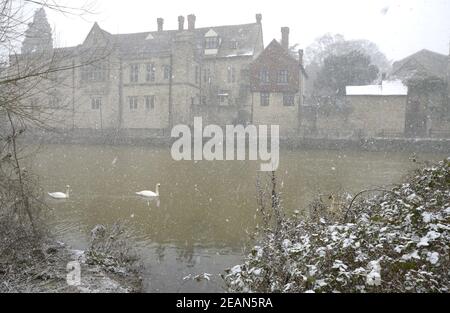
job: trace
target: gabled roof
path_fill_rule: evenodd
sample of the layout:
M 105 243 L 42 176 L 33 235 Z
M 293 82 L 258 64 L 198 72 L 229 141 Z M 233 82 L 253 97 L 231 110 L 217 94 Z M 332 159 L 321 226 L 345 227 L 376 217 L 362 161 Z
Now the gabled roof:
M 303 66 L 299 61 L 299 56 L 295 57 L 291 52 L 282 47 L 280 43 L 277 40 L 273 39 L 269 44 L 257 57 L 253 62 L 253 63 L 257 63 L 258 62 L 267 55 L 270 54 L 276 54 L 284 56 L 287 59 L 291 61 L 296 63 L 300 68 L 303 74 L 306 78 L 308 77 L 306 72 Z
M 269 44 L 257 58 L 255 61 L 256 61 L 261 57 L 267 54 L 272 53 L 278 53 L 292 60 L 293 61 L 298 62 L 298 60 L 293 57 L 290 53 L 290 52 L 283 48 L 279 42 L 277 40 L 273 39 Z
M 212 29 L 211 29 L 203 36 L 208 37 L 214 37 L 219 35 Z
M 425 74 L 442 78 L 445 78 L 447 74 L 448 56 L 425 49 L 423 49 L 401 60 L 394 62 L 392 71 L 391 75 L 395 76 L 402 73 L 400 71 L 404 71 L 403 76 L 405 76 L 405 72 L 410 77 L 416 74 Z
M 101 28 L 100 27 L 96 21 L 85 39 L 84 43 L 85 43 L 92 37 L 90 36 L 100 35 L 103 39 L 108 40 L 112 39 L 112 35 L 108 32 L 104 30 Z
M 215 57 L 253 56 L 257 52 L 259 39 L 262 35 L 262 29 L 261 24 L 255 23 L 250 24 L 234 25 L 202 28 L 198 29 L 196 34 L 197 38 L 197 45 L 202 47 L 204 35 L 211 29 L 216 32 L 221 40 L 221 44 L 218 53 Z M 237 42 L 237 48 L 235 49 L 232 47 L 231 42 Z
M 106 36 L 108 36 L 116 46 L 121 54 L 130 56 L 135 55 L 158 55 L 170 52 L 172 43 L 176 36 L 182 32 L 190 32 L 193 38 L 194 44 L 197 48 L 198 52 L 202 51 L 205 34 L 212 30 L 219 36 L 221 42 L 218 53 L 212 57 L 220 57 L 252 56 L 257 48 L 258 40 L 261 35 L 261 25 L 256 23 L 248 24 L 210 27 L 198 28 L 191 31 L 185 30 L 181 31 L 177 30 L 170 30 L 123 34 L 111 34 L 102 30 Z M 237 41 L 237 49 L 232 48 L 231 41 Z M 98 24 L 94 24 L 93 31 L 94 27 L 101 30 Z

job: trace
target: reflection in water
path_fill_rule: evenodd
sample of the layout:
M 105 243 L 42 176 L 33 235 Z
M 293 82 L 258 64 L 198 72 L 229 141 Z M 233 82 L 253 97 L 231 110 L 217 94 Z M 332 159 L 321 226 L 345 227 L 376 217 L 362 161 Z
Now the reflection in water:
M 48 145 L 39 153 L 33 163 L 34 171 L 41 175 L 41 182 L 45 191 L 58 190 L 70 183 L 71 190 L 70 198 L 62 202 L 47 200 L 55 215 L 53 226 L 55 233 L 74 247 L 81 248 L 86 247 L 89 231 L 96 224 L 112 224 L 117 221 L 127 221 L 132 227 L 133 235 L 145 263 L 146 291 L 220 291 L 220 278 L 211 284 L 182 281 L 184 276 L 206 272 L 218 273 L 227 267 L 240 261 L 243 246 L 247 244 L 246 230 L 252 232 L 257 222 L 255 218 L 256 202 L 256 180 L 259 167 L 259 161 L 221 161 L 209 162 L 173 161 L 168 148 L 117 146 L 59 146 Z M 417 165 L 408 161 L 409 155 L 404 153 L 374 153 L 347 151 L 286 151 L 281 151 L 277 177 L 284 207 L 290 212 L 304 208 L 317 194 L 344 191 L 355 192 L 365 188 L 397 182 L 412 168 Z M 161 182 L 161 196 L 157 199 L 143 199 L 134 194 L 136 190 L 141 190 L 143 186 L 154 186 Z M 440 157 L 429 155 L 425 158 L 436 159 Z M 263 179 L 266 174 L 259 173 Z
M 146 203 L 147 207 L 149 207 L 150 210 L 152 207 L 153 206 L 157 208 L 161 207 L 160 206 L 160 201 L 159 197 L 153 198 L 149 198 L 138 196 L 137 196 L 142 202 Z

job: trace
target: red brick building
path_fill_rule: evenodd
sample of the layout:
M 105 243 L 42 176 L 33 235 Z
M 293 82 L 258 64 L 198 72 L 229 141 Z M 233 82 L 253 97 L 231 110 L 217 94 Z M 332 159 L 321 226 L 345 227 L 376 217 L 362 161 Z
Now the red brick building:
M 303 56 L 303 51 L 299 50 L 298 55 L 294 56 L 289 49 L 289 28 L 282 26 L 282 39 L 280 43 L 274 39 L 250 65 L 250 86 L 252 95 L 251 100 L 251 119 L 253 124 L 275 124 L 280 125 L 280 131 L 281 135 L 295 134 L 299 126 L 299 108 L 302 104 L 303 100 L 304 80 L 306 77 L 302 62 Z

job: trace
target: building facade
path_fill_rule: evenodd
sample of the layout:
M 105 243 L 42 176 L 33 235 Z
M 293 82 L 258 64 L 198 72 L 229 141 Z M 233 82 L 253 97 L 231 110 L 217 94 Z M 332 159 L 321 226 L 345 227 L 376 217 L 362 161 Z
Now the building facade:
M 450 73 L 449 69 L 450 59 L 450 55 L 445 55 L 424 49 L 394 63 L 390 76 L 394 78 L 401 79 L 408 85 L 408 93 L 405 117 L 405 136 L 410 137 L 450 137 L 450 94 L 449 90 Z
M 281 44 L 274 39 L 256 59 L 250 66 L 251 98 L 251 122 L 256 125 L 261 124 L 275 124 L 280 126 L 280 134 L 284 136 L 297 134 L 300 124 L 300 108 L 303 102 L 304 81 L 307 77 L 303 67 L 303 50 L 299 50 L 296 58 L 289 50 L 289 28 L 284 27 L 281 29 L 282 35 Z
M 195 15 L 187 16 L 187 28 L 183 16 L 178 16 L 178 30 L 164 30 L 163 19 L 157 18 L 157 31 L 128 34 L 110 34 L 95 23 L 83 43 L 76 47 L 56 48 L 44 55 L 29 53 L 11 59 L 12 71 L 26 63 L 42 64 L 51 59 L 52 66 L 59 69 L 53 74 L 58 77 L 54 80 L 45 79 L 40 84 L 42 91 L 26 97 L 24 107 L 39 107 L 41 117 L 47 114 L 46 124 L 56 128 L 73 129 L 98 129 L 139 135 L 166 134 L 176 124 L 193 124 L 193 116 L 202 116 L 206 123 L 227 124 L 249 122 L 251 108 L 250 103 L 251 95 L 249 77 L 249 65 L 263 50 L 261 15 L 257 14 L 255 23 L 237 25 L 197 28 Z
M 332 105 L 303 106 L 301 109 L 301 134 L 307 137 L 330 138 L 350 139 L 373 138 L 384 138 L 403 137 L 405 128 L 405 116 L 408 88 L 399 81 L 382 81 L 377 85 L 354 86 L 346 86 L 346 95 L 336 99 L 336 103 Z
M 10 57 L 10 71 L 26 76 L 28 68 L 37 73 L 41 67 L 49 70 L 17 84 L 17 88 L 31 91 L 20 99 L 23 108 L 39 118 L 40 123 L 48 127 L 89 132 L 99 130 L 108 133 L 139 137 L 154 136 L 168 136 L 173 126 L 177 124 L 193 125 L 194 116 L 202 116 L 204 124 L 280 124 L 280 135 L 288 136 L 324 137 L 335 138 L 388 137 L 450 136 L 449 80 L 450 70 L 450 57 L 424 50 L 395 63 L 391 78 L 399 78 L 404 81 L 419 76 L 437 78 L 436 82 L 427 80 L 426 91 L 422 85 L 408 86 L 408 94 L 370 94 L 354 94 L 350 92 L 332 105 L 304 105 L 304 87 L 307 76 L 303 66 L 303 50 L 292 52 L 289 45 L 289 28 L 281 27 L 281 42 L 274 40 L 265 48 L 263 43 L 262 16 L 257 14 L 254 23 L 196 28 L 196 16 L 187 15 L 187 26 L 183 16 L 178 16 L 178 29 L 165 31 L 163 18 L 157 18 L 155 31 L 127 34 L 111 34 L 95 23 L 83 42 L 79 46 L 63 48 L 48 48 L 48 40 L 43 40 L 45 47 L 38 47 L 40 40 L 29 41 L 23 48 L 23 54 Z M 371 87 L 386 90 L 382 85 L 358 86 L 364 89 Z

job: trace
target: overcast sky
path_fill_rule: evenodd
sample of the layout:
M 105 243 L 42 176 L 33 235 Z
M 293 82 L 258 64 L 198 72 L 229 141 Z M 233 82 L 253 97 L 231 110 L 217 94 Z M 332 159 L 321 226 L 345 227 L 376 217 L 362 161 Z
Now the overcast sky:
M 450 0 L 293 0 L 220 0 L 97 0 L 88 2 L 94 13 L 85 15 L 82 18 L 68 15 L 64 16 L 54 12 L 47 12 L 59 46 L 77 45 L 83 41 L 95 20 L 102 28 L 112 33 L 124 33 L 152 31 L 156 30 L 156 17 L 164 17 L 164 29 L 177 29 L 177 15 L 196 14 L 196 27 L 252 23 L 256 13 L 261 13 L 263 17 L 264 44 L 267 45 L 273 38 L 280 39 L 280 26 L 288 26 L 291 30 L 290 43 L 299 43 L 301 47 L 306 47 L 317 37 L 327 32 L 341 33 L 348 39 L 368 39 L 376 43 L 389 59 L 397 60 L 424 48 L 448 55 L 450 39 Z M 77 6 L 84 2 L 79 0 L 66 0 L 66 4 Z

